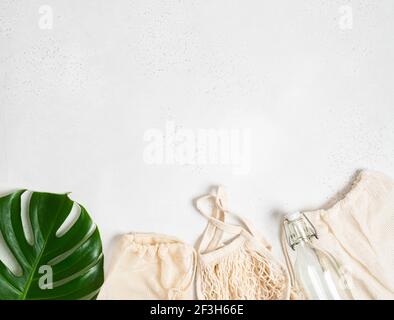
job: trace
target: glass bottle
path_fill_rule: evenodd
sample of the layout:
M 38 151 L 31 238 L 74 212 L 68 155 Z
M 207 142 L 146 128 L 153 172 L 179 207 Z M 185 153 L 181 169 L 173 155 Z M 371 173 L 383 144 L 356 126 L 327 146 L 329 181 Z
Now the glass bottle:
M 343 271 L 341 267 L 335 259 L 328 253 L 316 247 L 313 243 L 313 238 L 319 238 L 315 228 L 306 216 L 301 213 L 297 212 L 285 217 L 284 224 L 284 230 L 288 245 L 295 251 L 296 258 L 294 264 L 289 266 L 290 271 L 293 275 L 305 298 L 312 300 L 346 300 L 353 299 Z M 287 248 L 285 253 L 287 254 Z

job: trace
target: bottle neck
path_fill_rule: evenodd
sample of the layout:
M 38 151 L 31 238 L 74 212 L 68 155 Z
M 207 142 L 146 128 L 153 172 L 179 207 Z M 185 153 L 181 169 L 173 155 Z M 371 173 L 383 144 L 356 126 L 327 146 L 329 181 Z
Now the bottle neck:
M 297 245 L 302 245 L 311 244 L 311 237 L 317 237 L 316 231 L 314 227 L 306 217 L 303 213 L 302 215 L 297 218 L 293 220 L 285 220 L 285 230 L 288 242 L 290 247 L 294 250 Z
M 296 247 L 308 247 L 312 242 L 310 238 L 300 238 L 298 241 L 293 244 L 292 249 L 295 250 L 298 248 Z

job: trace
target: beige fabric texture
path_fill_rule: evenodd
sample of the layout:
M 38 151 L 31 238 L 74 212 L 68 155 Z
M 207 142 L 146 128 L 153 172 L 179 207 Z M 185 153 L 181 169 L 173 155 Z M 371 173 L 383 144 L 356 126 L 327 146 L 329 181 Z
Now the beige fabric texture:
M 319 238 L 315 243 L 321 248 L 332 254 L 342 266 L 344 266 L 350 280 L 349 286 L 355 299 L 394 299 L 394 180 L 380 173 L 368 171 L 361 171 L 357 176 L 351 188 L 343 198 L 330 208 L 326 210 L 318 210 L 305 213 L 317 229 Z
M 196 204 L 198 209 L 208 220 L 208 224 L 198 247 L 198 264 L 196 280 L 196 286 L 197 298 L 201 300 L 277 300 L 290 298 L 290 280 L 286 268 L 274 258 L 270 251 L 271 247 L 267 241 L 257 233 L 249 222 L 232 213 L 227 211 L 224 190 L 219 187 L 216 191 L 198 199 Z M 224 220 L 230 216 L 241 224 L 231 224 Z M 202 205 L 208 203 L 214 204 L 209 210 L 204 209 Z
M 123 300 L 132 300 L 139 299 L 152 300 L 161 299 L 166 300 L 193 299 L 194 288 L 193 284 L 194 280 L 196 264 L 196 256 L 193 247 L 186 244 L 173 237 L 150 233 L 134 233 L 123 235 L 120 239 L 113 256 L 114 259 L 110 267 L 103 286 L 97 299 L 106 300 L 116 299 Z

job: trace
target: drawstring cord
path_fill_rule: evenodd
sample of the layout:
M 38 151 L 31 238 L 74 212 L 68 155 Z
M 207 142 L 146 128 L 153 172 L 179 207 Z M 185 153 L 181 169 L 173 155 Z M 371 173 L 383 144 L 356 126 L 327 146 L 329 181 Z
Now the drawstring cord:
M 193 261 L 191 263 L 191 267 L 187 272 L 185 276 L 181 281 L 180 287 L 170 288 L 168 294 L 168 299 L 171 300 L 176 300 L 179 296 L 182 300 L 183 299 L 185 298 L 181 295 L 193 284 L 195 278 L 197 266 L 197 254 L 194 248 L 193 247 L 192 253 L 193 253 L 192 257 Z M 186 280 L 191 268 L 193 269 L 189 280 L 185 285 L 184 283 Z

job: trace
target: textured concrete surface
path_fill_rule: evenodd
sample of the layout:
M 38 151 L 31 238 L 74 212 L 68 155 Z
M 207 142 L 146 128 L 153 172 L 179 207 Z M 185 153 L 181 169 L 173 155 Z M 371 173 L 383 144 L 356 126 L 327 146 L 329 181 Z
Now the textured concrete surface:
M 366 168 L 385 172 L 394 177 L 394 89 L 394 2 L 390 0 L 350 1 L 227 1 L 175 1 L 77 0 L 19 1 L 1 0 L 0 6 L 0 185 L 2 193 L 20 187 L 53 192 L 72 192 L 72 197 L 86 206 L 99 226 L 103 237 L 105 252 L 109 253 L 115 235 L 130 231 L 150 231 L 172 234 L 193 244 L 207 222 L 193 209 L 192 199 L 208 191 L 211 185 L 221 184 L 227 187 L 231 210 L 250 218 L 274 245 L 275 252 L 279 255 L 278 236 L 280 215 L 291 211 L 323 207 L 346 185 L 356 170 Z M 219 148 L 200 154 L 194 153 L 200 137 L 208 131 L 231 138 L 218 142 Z M 217 155 L 230 150 L 234 157 Z M 229 150 L 227 142 L 236 147 Z

